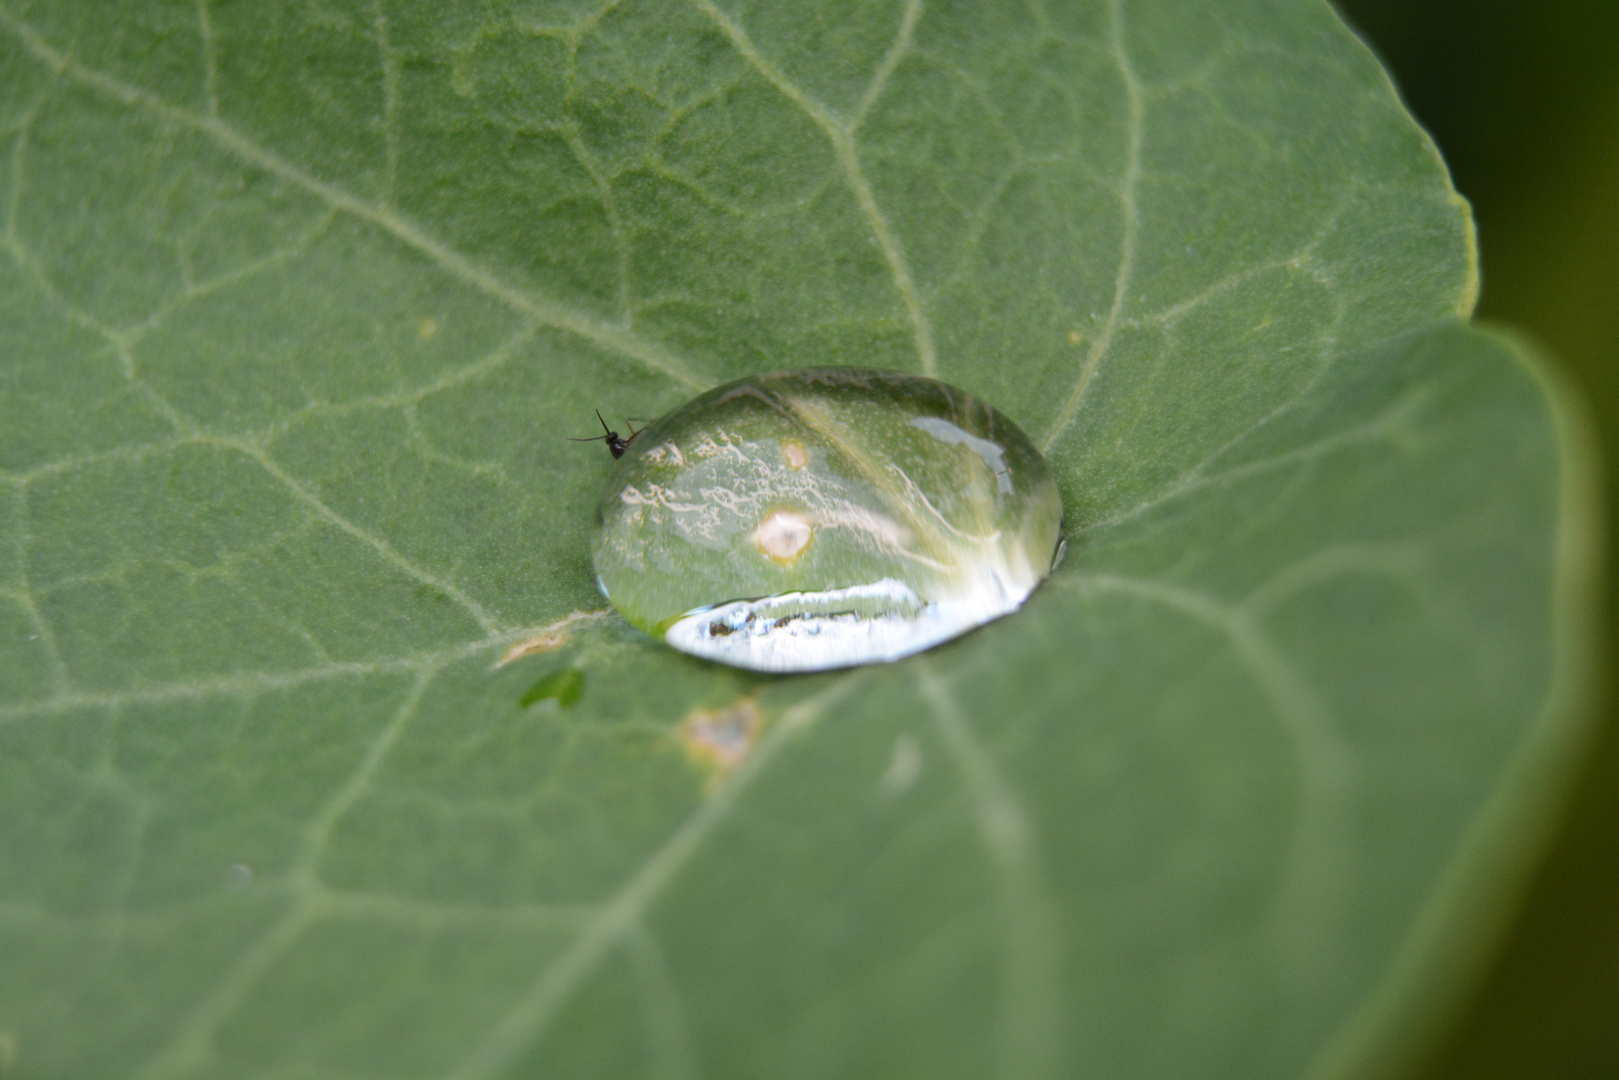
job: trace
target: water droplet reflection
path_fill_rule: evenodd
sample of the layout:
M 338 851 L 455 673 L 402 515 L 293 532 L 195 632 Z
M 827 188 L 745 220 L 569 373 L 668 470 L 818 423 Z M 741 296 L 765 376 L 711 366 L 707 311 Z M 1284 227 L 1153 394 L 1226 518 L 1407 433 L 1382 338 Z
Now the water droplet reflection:
M 772 672 L 812 671 L 899 659 L 1016 610 L 1051 567 L 1060 532 L 1061 501 L 1047 463 L 1016 425 L 973 396 L 930 378 L 865 369 L 824 368 L 752 377 L 710 391 L 652 423 L 625 451 L 599 508 L 594 557 L 601 590 L 631 622 L 681 650 L 732 665 Z

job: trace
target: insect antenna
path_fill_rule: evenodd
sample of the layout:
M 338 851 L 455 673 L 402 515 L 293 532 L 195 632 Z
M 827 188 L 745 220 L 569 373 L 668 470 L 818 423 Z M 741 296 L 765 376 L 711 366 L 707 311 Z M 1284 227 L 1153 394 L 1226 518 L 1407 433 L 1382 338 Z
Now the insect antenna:
M 606 441 L 610 442 L 617 439 L 616 433 L 611 430 L 602 418 L 598 409 L 595 413 L 605 433 L 603 436 L 580 437 L 564 437 L 569 441 Z

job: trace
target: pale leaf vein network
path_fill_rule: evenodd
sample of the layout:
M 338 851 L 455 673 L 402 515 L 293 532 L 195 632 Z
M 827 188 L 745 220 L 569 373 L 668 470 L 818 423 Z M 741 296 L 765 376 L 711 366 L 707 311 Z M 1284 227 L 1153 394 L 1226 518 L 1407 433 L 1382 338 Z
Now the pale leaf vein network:
M 350 774 L 310 818 L 294 858 L 285 876 L 289 901 L 285 909 L 200 998 L 179 1023 L 170 1038 L 137 1075 L 144 1080 L 168 1080 L 193 1074 L 211 1061 L 215 1034 L 240 1008 L 260 981 L 318 920 L 332 918 L 367 919 L 422 927 L 471 918 L 542 928 L 571 928 L 597 914 L 593 908 L 560 908 L 530 904 L 501 909 L 482 907 L 466 909 L 403 898 L 329 890 L 319 878 L 318 865 L 339 823 L 371 787 L 383 763 L 415 715 L 429 686 L 446 665 L 502 643 L 486 640 L 419 660 L 399 705 L 362 754 Z M 577 612 L 551 625 L 556 629 L 599 614 Z
M 241 160 L 307 192 L 355 218 L 375 226 L 421 254 L 455 278 L 546 325 L 567 331 L 629 358 L 691 389 L 702 389 L 707 384 L 690 370 L 685 362 L 629 330 L 572 311 L 557 302 L 511 286 L 389 207 L 371 203 L 315 176 L 256 143 L 219 118 L 174 105 L 134 85 L 86 67 L 53 46 L 4 6 L 0 6 L 0 25 L 17 37 L 34 57 L 53 72 L 73 80 L 127 106 L 138 107 L 174 123 L 202 133 Z
M 503 628 L 494 615 L 457 585 L 421 567 L 403 555 L 387 541 L 354 523 L 331 507 L 314 492 L 284 469 L 259 447 L 227 440 L 211 440 L 246 456 L 281 484 L 301 503 L 321 518 L 370 548 L 392 566 L 421 583 L 441 592 L 467 611 L 487 634 L 498 634 Z
M 1123 511 L 1071 531 L 1073 538 L 1101 532 L 1148 514 L 1156 508 L 1203 489 L 1229 486 L 1247 478 L 1295 465 L 1309 465 L 1337 453 L 1382 441 L 1396 448 L 1411 441 L 1414 422 L 1432 401 L 1430 388 L 1415 385 L 1380 414 L 1363 422 L 1284 451 L 1252 459 L 1219 472 L 1208 472 L 1208 467 L 1264 426 L 1300 406 L 1331 368 L 1324 364 L 1299 391 L 1220 446 L 1169 485 Z
M 1241 603 L 1231 605 L 1202 592 L 1173 583 L 1106 573 L 1084 573 L 1070 578 L 1077 589 L 1135 597 L 1187 616 L 1223 637 L 1237 660 L 1250 673 L 1292 742 L 1300 777 L 1297 811 L 1283 878 L 1276 890 L 1272 920 L 1274 956 L 1292 980 L 1308 979 L 1310 967 L 1339 945 L 1334 935 L 1353 878 L 1352 799 L 1355 764 L 1352 753 L 1318 692 L 1266 635 L 1258 622 L 1261 609 L 1272 600 L 1263 588 Z M 1363 571 L 1370 563 L 1363 554 L 1322 569 Z M 1398 565 L 1397 557 L 1389 555 L 1385 565 Z
M 540 324 L 526 320 L 482 357 L 424 383 L 402 391 L 335 402 L 315 402 L 261 429 L 233 436 L 230 445 L 267 446 L 301 421 L 312 415 L 328 416 L 372 409 L 400 409 L 408 412 L 439 394 L 501 368 L 512 360 L 519 349 L 533 339 Z M 216 444 L 220 441 L 183 419 L 174 426 L 185 433 L 150 442 L 126 444 L 102 450 L 70 454 L 39 462 L 16 471 L 0 470 L 0 481 L 22 489 L 44 478 L 112 462 L 138 462 L 152 456 L 174 452 L 185 447 Z
M 833 148 L 848 185 L 883 256 L 906 311 L 921 372 L 928 375 L 937 374 L 937 360 L 932 329 L 900 241 L 882 211 L 861 166 L 855 140 L 855 130 L 884 87 L 890 74 L 907 50 L 923 5 L 917 0 L 907 4 L 898 34 L 879 68 L 853 122 L 845 122 L 829 108 L 807 94 L 761 54 L 742 27 L 711 0 L 691 1 L 725 33 L 734 48 L 754 69 L 800 109 L 823 131 Z
M 306 829 L 301 848 L 289 875 L 294 885 L 293 900 L 263 934 L 249 946 L 216 984 L 206 991 L 182 1020 L 168 1042 L 137 1075 L 142 1080 L 163 1080 L 190 1075 L 210 1061 L 214 1036 L 223 1022 L 233 1015 L 270 968 L 295 945 L 309 926 L 320 916 L 323 894 L 316 871 L 321 856 L 335 826 L 366 791 L 381 764 L 415 712 L 437 669 L 419 672 L 393 715 L 365 752 L 345 782 L 314 815 Z
M 597 970 L 604 959 L 643 927 L 647 913 L 717 826 L 727 817 L 740 797 L 792 740 L 862 681 L 852 675 L 783 711 L 723 785 L 700 805 L 602 907 L 600 913 L 559 957 L 547 965 L 498 1021 L 447 1076 L 445 1080 L 494 1080 L 541 1038 L 574 992 Z

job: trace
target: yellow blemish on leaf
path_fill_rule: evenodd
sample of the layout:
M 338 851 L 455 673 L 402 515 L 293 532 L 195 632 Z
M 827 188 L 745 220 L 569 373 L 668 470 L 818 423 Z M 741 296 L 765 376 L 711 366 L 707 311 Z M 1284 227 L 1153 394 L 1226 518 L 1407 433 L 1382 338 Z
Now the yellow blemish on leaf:
M 436 335 L 438 328 L 437 321 L 430 317 L 424 317 L 419 325 L 418 330 L 419 336 L 424 339 L 430 339 Z
M 522 657 L 551 651 L 567 643 L 566 634 L 551 632 L 545 632 L 519 642 L 509 648 L 496 665 L 497 669 Z
M 721 777 L 744 759 L 754 744 L 762 727 L 762 719 L 759 709 L 752 698 L 742 698 L 730 705 L 715 710 L 695 710 L 688 714 L 678 730 L 682 742 L 695 760 Z
M 1067 335 L 1067 341 L 1073 345 L 1079 345 L 1084 340 L 1084 336 L 1078 328 L 1074 328 L 1069 331 Z
M 803 468 L 808 463 L 808 454 L 803 445 L 795 441 L 788 440 L 781 443 L 783 458 L 791 469 L 796 470 Z

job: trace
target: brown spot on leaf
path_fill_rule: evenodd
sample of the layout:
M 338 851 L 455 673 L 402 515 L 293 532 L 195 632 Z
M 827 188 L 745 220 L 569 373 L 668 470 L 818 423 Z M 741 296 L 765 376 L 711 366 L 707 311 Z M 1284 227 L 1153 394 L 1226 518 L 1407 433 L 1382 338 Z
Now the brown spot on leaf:
M 679 735 L 690 753 L 702 764 L 723 773 L 728 771 L 744 759 L 754 744 L 762 726 L 762 718 L 757 705 L 752 698 L 742 698 L 733 704 L 712 710 L 693 710 L 679 726 Z

